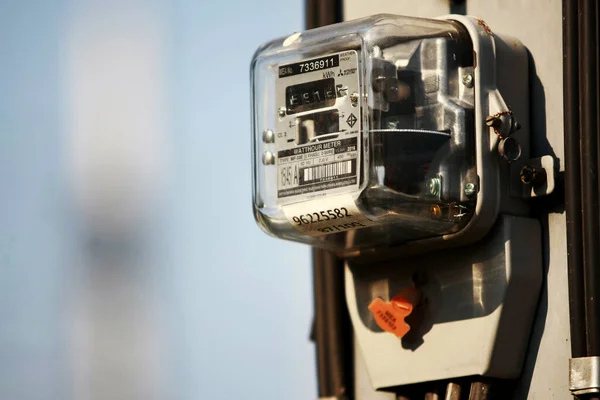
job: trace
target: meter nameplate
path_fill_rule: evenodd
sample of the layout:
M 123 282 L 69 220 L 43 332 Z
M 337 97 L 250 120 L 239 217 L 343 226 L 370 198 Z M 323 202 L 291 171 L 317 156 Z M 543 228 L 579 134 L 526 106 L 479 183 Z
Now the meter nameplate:
M 342 195 L 324 198 L 314 201 L 297 203 L 285 206 L 283 208 L 284 213 L 289 222 L 297 229 L 310 235 L 317 236 L 335 233 L 356 229 L 364 228 L 375 224 L 363 215 L 356 205 L 351 195 Z
M 277 178 L 277 204 L 282 205 L 312 200 L 328 195 L 336 195 L 353 192 L 358 189 L 360 182 L 361 163 L 360 116 L 360 102 L 355 96 L 351 101 L 351 94 L 359 94 L 358 53 L 351 50 L 279 66 L 279 72 L 276 84 L 277 102 L 285 112 L 279 114 L 275 138 Z
M 327 141 L 297 148 L 292 150 L 283 150 L 278 152 L 278 157 L 280 173 L 279 179 L 288 183 L 294 183 L 293 187 L 285 188 L 285 184 L 280 186 L 278 193 L 279 198 L 321 191 L 341 187 L 353 186 L 357 179 L 357 152 L 358 142 L 356 137 L 347 139 Z

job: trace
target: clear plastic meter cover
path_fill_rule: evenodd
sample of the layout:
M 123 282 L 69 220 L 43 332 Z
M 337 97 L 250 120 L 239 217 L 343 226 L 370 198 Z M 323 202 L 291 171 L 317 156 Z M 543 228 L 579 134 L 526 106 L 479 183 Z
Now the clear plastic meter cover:
M 269 42 L 258 49 L 251 65 L 253 118 L 254 212 L 260 227 L 274 236 L 302 242 L 349 255 L 367 248 L 396 246 L 407 242 L 458 232 L 467 224 L 474 211 L 477 179 L 474 150 L 474 125 L 473 50 L 468 33 L 456 22 L 383 15 L 371 17 L 312 30 Z

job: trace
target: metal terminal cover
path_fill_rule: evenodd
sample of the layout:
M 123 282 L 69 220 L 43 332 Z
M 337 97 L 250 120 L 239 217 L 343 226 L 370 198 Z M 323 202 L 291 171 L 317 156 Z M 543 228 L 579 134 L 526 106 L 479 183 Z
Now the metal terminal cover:
M 380 390 L 417 383 L 477 375 L 493 378 L 516 379 L 521 373 L 531 327 L 534 318 L 543 277 L 542 266 L 541 232 L 539 222 L 535 219 L 501 215 L 497 225 L 485 239 L 471 246 L 384 262 L 367 265 L 346 261 L 345 278 L 346 300 L 357 343 L 372 385 L 375 389 Z M 400 340 L 380 327 L 368 307 L 375 298 L 389 299 L 405 288 L 414 286 L 420 292 L 420 300 L 407 320 L 411 330 Z

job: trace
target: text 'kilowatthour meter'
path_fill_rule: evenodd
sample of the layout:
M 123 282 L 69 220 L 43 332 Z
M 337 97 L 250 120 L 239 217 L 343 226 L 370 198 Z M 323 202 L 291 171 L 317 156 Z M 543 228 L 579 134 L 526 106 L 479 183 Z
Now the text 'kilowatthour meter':
M 377 249 L 402 246 L 417 251 L 470 242 L 479 239 L 489 231 L 500 212 L 523 215 L 525 202 L 510 194 L 511 165 L 528 151 L 526 125 L 528 115 L 519 115 L 519 110 L 528 110 L 527 53 L 518 41 L 496 39 L 483 21 L 463 16 L 451 16 L 440 19 L 424 19 L 387 15 L 378 15 L 312 30 L 271 41 L 258 49 L 252 63 L 254 213 L 259 225 L 272 235 L 332 250 L 343 256 L 366 254 Z M 508 75 L 506 94 L 498 88 Z

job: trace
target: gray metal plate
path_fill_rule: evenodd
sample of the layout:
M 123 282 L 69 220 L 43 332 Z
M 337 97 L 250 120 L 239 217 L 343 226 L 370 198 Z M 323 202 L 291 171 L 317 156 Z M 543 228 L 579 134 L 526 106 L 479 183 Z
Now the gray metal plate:
M 377 389 L 462 376 L 481 375 L 502 378 L 516 378 L 520 375 L 542 280 L 540 229 L 537 220 L 503 215 L 490 235 L 475 245 L 377 265 L 346 265 L 346 297 L 356 337 L 372 384 Z M 388 300 L 403 289 L 414 285 L 416 280 L 423 297 L 424 310 L 421 315 L 415 309 L 411 332 L 412 340 L 398 338 L 379 329 L 367 307 L 376 296 Z

